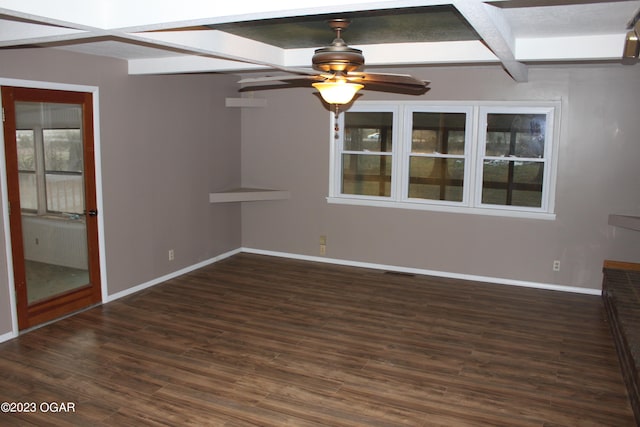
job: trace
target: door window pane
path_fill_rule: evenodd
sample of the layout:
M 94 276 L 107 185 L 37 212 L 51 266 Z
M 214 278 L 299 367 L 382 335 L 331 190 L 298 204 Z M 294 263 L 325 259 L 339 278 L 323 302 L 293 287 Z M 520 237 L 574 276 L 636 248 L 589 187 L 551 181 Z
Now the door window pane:
M 16 130 L 16 137 L 17 151 L 18 161 L 20 198 L 21 202 L 21 208 L 28 211 L 37 211 L 38 205 L 38 198 L 36 176 L 36 164 L 35 141 L 33 130 Z
M 89 283 L 88 262 L 87 227 L 84 214 L 85 207 L 84 198 L 83 126 L 82 105 L 75 104 L 28 102 L 16 102 L 16 125 L 20 130 L 17 135 L 20 193 L 20 203 L 23 210 L 22 225 L 28 303 L 33 304 L 85 286 Z M 55 215 L 60 213 L 77 215 Z
M 35 173 L 27 173 L 19 172 L 20 206 L 22 210 L 36 212 L 38 207 L 38 201 L 36 177 Z
M 45 172 L 45 178 L 47 211 L 81 214 L 84 212 L 84 195 L 82 171 L 83 167 L 82 138 L 81 129 L 43 129 L 43 139 Z
M 35 142 L 33 130 L 16 130 L 16 137 L 18 157 L 18 168 L 21 172 L 28 171 L 35 172 L 36 168 L 35 151 Z
M 47 173 L 46 178 L 47 212 L 58 212 L 80 214 L 84 214 L 83 177 L 80 175 L 60 175 Z
M 82 137 L 80 129 L 43 129 L 43 135 L 45 170 L 48 172 L 65 172 L 82 173 L 83 167 Z

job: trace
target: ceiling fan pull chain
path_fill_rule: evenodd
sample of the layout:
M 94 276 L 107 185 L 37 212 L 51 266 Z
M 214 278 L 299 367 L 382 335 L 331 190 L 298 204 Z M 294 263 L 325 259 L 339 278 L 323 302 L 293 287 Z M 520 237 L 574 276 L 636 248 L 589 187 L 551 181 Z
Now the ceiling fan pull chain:
M 336 104 L 334 105 L 335 109 L 334 128 L 334 139 L 339 139 L 339 124 L 338 120 L 339 110 L 339 106 Z

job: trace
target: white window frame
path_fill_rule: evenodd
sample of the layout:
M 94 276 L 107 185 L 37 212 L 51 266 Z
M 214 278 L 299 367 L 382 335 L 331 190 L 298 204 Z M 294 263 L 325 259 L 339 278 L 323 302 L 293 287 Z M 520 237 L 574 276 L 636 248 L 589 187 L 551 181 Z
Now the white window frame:
M 545 140 L 543 159 L 531 158 L 519 158 L 520 161 L 536 161 L 544 164 L 541 207 L 537 208 L 508 205 L 495 205 L 482 203 L 482 192 L 483 164 L 485 159 L 499 159 L 496 157 L 486 156 L 485 152 L 487 132 L 478 132 L 478 156 L 475 181 L 476 185 L 475 194 L 476 205 L 482 208 L 497 209 L 537 213 L 546 213 L 553 212 L 553 197 L 549 197 L 550 190 L 555 187 L 555 174 L 552 175 L 552 162 L 555 157 L 554 149 L 558 145 L 555 140 L 554 116 L 554 106 L 479 106 L 479 124 L 478 129 L 487 129 L 487 115 L 492 114 L 542 114 L 546 116 L 545 127 L 545 136 L 552 135 L 551 141 Z M 548 185 L 551 181 L 553 185 Z
M 442 106 L 407 105 L 404 109 L 404 119 L 403 121 L 405 132 L 404 138 L 401 145 L 402 151 L 402 163 L 403 169 L 399 172 L 405 172 L 400 178 L 402 188 L 400 201 L 404 202 L 422 204 L 458 207 L 469 205 L 470 189 L 469 182 L 471 175 L 472 164 L 469 160 L 472 154 L 472 145 L 474 122 L 473 108 L 469 106 L 442 105 Z M 461 202 L 432 199 L 412 198 L 408 197 L 409 189 L 410 157 L 451 158 L 459 157 L 465 160 L 465 164 L 463 194 L 463 198 Z M 412 152 L 413 112 L 440 113 L 462 113 L 466 115 L 465 128 L 465 154 L 460 156 L 450 154 L 446 155 L 430 154 L 420 155 Z
M 358 101 L 348 110 L 355 112 L 394 112 L 393 133 L 391 197 L 341 194 L 344 114 L 340 114 L 336 123 L 332 113 L 330 118 L 333 131 L 331 135 L 329 194 L 327 198 L 328 203 L 436 211 L 553 220 L 555 219 L 555 192 L 557 176 L 557 161 L 560 136 L 560 113 L 561 101 L 433 101 L 429 102 L 415 101 Z M 506 205 L 481 204 L 482 184 L 482 171 L 486 138 L 486 114 L 503 113 L 512 114 L 525 113 L 546 114 L 543 187 L 541 208 Z M 461 112 L 467 114 L 465 133 L 465 165 L 463 195 L 463 202 L 412 198 L 408 198 L 409 172 L 409 159 L 411 154 L 412 112 Z
M 400 189 L 397 184 L 401 180 L 398 174 L 400 170 L 400 142 L 402 137 L 400 133 L 400 112 L 397 105 L 386 103 L 367 104 L 358 107 L 354 112 L 389 112 L 393 114 L 392 129 L 392 152 L 370 152 L 371 155 L 387 155 L 391 157 L 391 186 L 390 197 L 380 196 L 342 194 L 342 154 L 366 155 L 362 152 L 356 151 L 342 150 L 344 143 L 344 124 L 344 114 L 340 114 L 339 119 L 339 128 L 338 132 L 334 133 L 334 138 L 332 142 L 332 169 L 334 172 L 331 176 L 338 179 L 330 179 L 330 194 L 340 194 L 341 198 L 356 200 L 360 200 L 364 204 L 370 203 L 375 205 L 379 202 L 383 204 L 398 197 Z

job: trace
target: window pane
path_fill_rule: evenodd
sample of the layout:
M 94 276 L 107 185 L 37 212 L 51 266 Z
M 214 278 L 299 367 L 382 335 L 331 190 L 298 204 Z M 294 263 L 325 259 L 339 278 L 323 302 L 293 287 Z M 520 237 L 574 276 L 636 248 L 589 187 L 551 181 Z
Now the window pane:
M 83 179 L 81 175 L 69 175 L 53 174 L 47 173 L 46 177 L 47 211 L 52 212 L 58 212 L 82 214 L 85 211 L 84 204 Z
M 48 171 L 74 172 L 81 173 L 83 169 L 83 163 L 82 140 L 80 129 L 44 129 L 43 136 L 45 159 L 45 170 Z
M 389 112 L 349 112 L 345 114 L 344 151 L 392 152 L 392 133 L 393 113 Z
M 390 156 L 386 155 L 366 155 L 344 154 L 342 157 L 342 193 L 347 194 L 377 196 L 382 196 L 389 197 L 391 193 L 391 168 L 392 160 Z
M 18 169 L 21 171 L 35 171 L 36 167 L 35 156 L 35 147 L 34 134 L 33 130 L 16 130 L 16 137 L 18 157 Z
M 546 120 L 546 114 L 487 114 L 486 156 L 509 156 L 535 158 L 542 158 L 544 155 Z
M 412 157 L 410 160 L 409 183 L 409 198 L 419 198 L 437 200 L 458 201 L 462 201 L 463 195 L 464 160 L 460 159 L 453 159 L 426 157 Z
M 83 181 L 82 175 L 83 167 L 83 152 L 82 137 L 80 129 L 43 129 L 44 159 L 46 173 L 45 177 L 47 206 L 47 212 L 84 213 Z
M 425 153 L 464 154 L 466 113 L 447 113 L 413 112 L 412 149 L 412 153 Z
M 483 164 L 483 176 L 482 203 L 487 204 L 538 207 L 542 207 L 542 185 L 544 169 L 544 162 L 530 162 L 485 160 Z
M 37 193 L 36 177 L 35 173 L 29 173 L 19 172 L 19 181 L 20 203 L 21 210 L 37 211 L 38 198 Z

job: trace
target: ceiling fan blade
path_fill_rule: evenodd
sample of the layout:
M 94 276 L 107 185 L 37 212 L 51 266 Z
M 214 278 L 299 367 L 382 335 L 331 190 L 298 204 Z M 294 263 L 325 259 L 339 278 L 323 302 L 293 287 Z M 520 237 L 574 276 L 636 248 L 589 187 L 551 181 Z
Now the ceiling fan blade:
M 245 78 L 238 81 L 239 84 L 258 83 L 277 81 L 304 80 L 315 80 L 319 81 L 324 80 L 331 77 L 331 75 L 318 75 L 316 71 L 315 75 L 291 75 L 269 76 L 257 77 L 249 78 Z
M 380 82 L 368 82 L 362 90 L 383 92 L 399 94 L 414 95 L 421 95 L 429 91 L 431 89 L 427 86 L 419 86 L 413 85 L 399 84 Z
M 273 81 L 259 82 L 255 84 L 251 84 L 243 86 L 237 91 L 244 92 L 257 91 L 278 89 L 297 88 L 310 88 L 309 80 L 305 80 L 297 79 L 298 80 L 277 81 Z
M 402 74 L 380 73 L 354 72 L 349 72 L 347 75 L 347 79 L 359 80 L 359 82 L 364 84 L 371 83 L 384 83 L 422 87 L 426 88 L 431 82 L 420 80 L 410 75 Z

